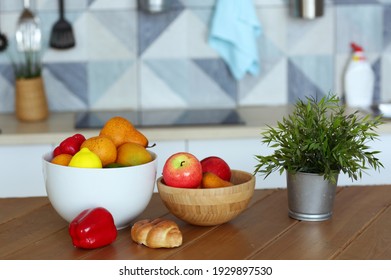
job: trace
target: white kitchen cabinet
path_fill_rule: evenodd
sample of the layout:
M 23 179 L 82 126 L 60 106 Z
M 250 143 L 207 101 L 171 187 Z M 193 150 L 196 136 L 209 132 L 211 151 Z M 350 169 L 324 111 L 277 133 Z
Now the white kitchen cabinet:
M 270 154 L 272 149 L 262 144 L 260 138 L 237 138 L 234 139 L 192 140 L 186 139 L 174 141 L 169 140 L 165 141 L 156 141 L 150 140 L 151 144 L 156 143 L 155 147 L 149 149 L 158 155 L 158 160 L 157 177 L 161 177 L 163 167 L 168 157 L 175 153 L 183 151 L 191 152 L 201 160 L 208 156 L 218 156 L 226 160 L 232 169 L 238 169 L 253 173 L 257 162 L 254 155 L 266 154 Z M 0 168 L 1 172 L 0 181 L 0 197 L 16 197 L 39 196 L 46 196 L 42 170 L 42 155 L 52 150 L 55 145 L 45 144 L 40 145 L 6 145 L 0 146 Z M 391 149 L 391 134 L 383 134 L 378 141 L 371 142 L 372 148 L 381 151 L 379 156 L 385 168 L 380 170 L 380 172 L 373 170 L 368 170 L 367 174 L 363 174 L 363 178 L 353 182 L 344 174 L 340 174 L 338 186 L 353 185 L 364 185 L 391 184 Z M 277 172 L 275 172 L 265 179 L 260 175 L 256 175 L 256 189 L 275 188 L 286 188 L 286 182 L 285 174 L 281 175 Z
M 237 169 L 252 173 L 254 172 L 257 162 L 254 155 L 264 155 L 269 154 L 273 151 L 268 147 L 260 142 L 261 138 L 238 138 L 236 139 L 227 139 L 205 140 L 189 140 L 188 146 L 188 150 L 201 160 L 206 157 L 211 156 L 216 156 L 220 157 L 226 161 L 232 169 Z M 285 175 L 279 175 L 279 173 L 273 173 L 265 179 L 260 175 L 256 175 L 256 188 L 281 188 L 286 186 Z
M 44 145 L 8 145 L 0 146 L 0 168 L 1 172 L 0 181 L 0 197 L 17 197 L 40 196 L 46 196 L 46 192 L 44 184 L 42 165 L 42 158 L 43 154 L 51 151 L 52 147 L 51 145 L 46 144 Z
M 382 168 L 378 171 L 371 169 L 367 171 L 363 174 L 362 178 L 356 181 L 349 179 L 347 175 L 343 174 L 340 175 L 338 185 L 372 185 L 387 184 L 391 184 L 391 134 L 382 134 L 379 139 L 368 143 L 371 147 L 371 149 L 381 151 L 378 155 L 378 157 L 384 165 L 384 168 Z
M 188 144 L 189 153 L 190 152 L 197 156 L 200 160 L 205 157 L 213 155 L 218 156 L 226 160 L 229 165 L 234 169 L 240 169 L 252 173 L 257 163 L 254 155 L 269 154 L 273 151 L 268 147 L 260 142 L 261 138 L 247 138 L 241 139 L 236 139 L 199 140 L 190 140 Z M 378 156 L 383 164 L 385 169 L 380 169 L 380 172 L 372 169 L 367 170 L 363 175 L 361 179 L 356 181 L 350 180 L 346 174 L 340 174 L 338 186 L 359 185 L 391 184 L 391 134 L 383 134 L 378 140 L 369 143 L 372 149 L 382 151 Z M 260 175 L 256 175 L 256 188 L 286 188 L 286 178 L 284 172 L 281 176 L 278 172 L 274 172 L 266 178 Z
M 0 168 L 1 172 L 0 183 L 0 197 L 18 197 L 41 196 L 46 196 L 46 192 L 44 183 L 42 167 L 42 155 L 50 151 L 54 148 L 54 145 L 45 144 L 47 145 L 8 145 L 0 146 Z M 165 141 L 155 142 L 151 139 L 150 144 L 156 143 L 156 145 L 149 149 L 158 155 L 158 160 L 157 177 L 161 176 L 164 163 L 170 155 L 176 152 L 186 150 L 186 141 Z M 155 187 L 155 191 L 157 191 L 156 186 Z

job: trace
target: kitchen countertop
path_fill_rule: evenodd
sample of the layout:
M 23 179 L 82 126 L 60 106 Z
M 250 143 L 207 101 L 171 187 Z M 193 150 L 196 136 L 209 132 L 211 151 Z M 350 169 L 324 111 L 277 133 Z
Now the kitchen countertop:
M 139 128 L 151 141 L 187 140 L 192 139 L 215 139 L 248 138 L 259 137 L 261 131 L 265 129 L 267 125 L 274 125 L 291 111 L 289 106 L 266 106 L 262 107 L 242 107 L 236 110 L 246 124 L 231 125 L 195 126 L 167 127 Z M 98 130 L 94 129 L 74 129 L 75 117 L 75 113 L 66 112 L 64 113 L 51 113 L 47 121 L 32 123 L 24 123 L 17 120 L 14 114 L 0 114 L 0 145 L 27 144 L 55 144 L 60 142 L 73 133 L 81 133 L 87 137 L 98 135 Z M 379 128 L 378 133 L 391 133 L 391 122 L 388 121 Z
M 73 247 L 68 231 L 68 224 L 54 210 L 46 197 L 18 198 L 0 199 L 1 209 L 0 216 L 0 259 L 113 259 L 146 259 L 150 260 L 167 259 L 267 259 L 300 259 L 304 260 L 317 259 L 323 260 L 330 259 L 391 259 L 391 185 L 352 187 L 338 188 L 332 218 L 323 222 L 305 222 L 292 219 L 288 217 L 286 189 L 256 190 L 248 208 L 232 221 L 218 226 L 204 227 L 190 225 L 172 216 L 162 203 L 157 193 L 153 195 L 151 202 L 144 212 L 135 220 L 162 217 L 177 222 L 183 234 L 183 245 L 172 249 L 151 249 L 133 242 L 130 236 L 130 227 L 120 230 L 117 238 L 112 244 L 102 248 L 91 250 L 82 250 Z

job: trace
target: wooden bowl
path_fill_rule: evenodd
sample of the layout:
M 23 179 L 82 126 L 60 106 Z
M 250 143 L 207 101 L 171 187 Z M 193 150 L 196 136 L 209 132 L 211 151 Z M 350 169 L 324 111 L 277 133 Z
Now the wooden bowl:
M 211 226 L 225 223 L 233 219 L 246 209 L 249 202 L 254 192 L 255 184 L 255 178 L 252 174 L 242 171 L 236 170 L 232 170 L 231 182 L 235 185 L 227 187 L 204 189 L 199 188 L 197 189 L 177 188 L 168 186 L 163 183 L 161 176 L 157 181 L 157 185 L 160 196 L 164 204 L 172 214 L 190 224 L 202 226 Z

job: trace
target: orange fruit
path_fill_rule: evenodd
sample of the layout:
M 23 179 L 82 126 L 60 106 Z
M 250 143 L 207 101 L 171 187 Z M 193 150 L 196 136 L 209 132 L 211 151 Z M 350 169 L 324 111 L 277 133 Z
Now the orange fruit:
M 69 163 L 72 158 L 72 155 L 68 154 L 60 154 L 56 156 L 51 160 L 51 163 L 57 164 L 59 165 L 68 166 Z
M 217 188 L 230 186 L 234 185 L 229 181 L 227 181 L 222 179 L 217 175 L 211 172 L 204 172 L 203 175 L 201 185 L 202 188 Z
M 90 151 L 94 153 L 99 157 L 101 161 L 103 166 L 115 162 L 117 157 L 117 149 L 115 145 L 111 139 L 107 137 L 103 136 L 95 136 L 85 140 L 82 144 L 80 148 L 81 149 L 85 147 L 89 149 Z
M 145 147 L 149 146 L 148 145 L 148 140 L 140 131 L 135 128 L 131 122 L 124 118 L 119 116 L 115 116 L 107 121 L 101 130 L 99 135 L 109 137 L 114 143 L 117 148 L 124 143 L 131 142 L 139 144 Z
M 152 161 L 152 157 L 145 147 L 136 143 L 128 142 L 125 143 L 118 147 L 117 152 L 117 158 L 116 163 L 127 166 L 134 166 L 144 164 L 149 162 Z

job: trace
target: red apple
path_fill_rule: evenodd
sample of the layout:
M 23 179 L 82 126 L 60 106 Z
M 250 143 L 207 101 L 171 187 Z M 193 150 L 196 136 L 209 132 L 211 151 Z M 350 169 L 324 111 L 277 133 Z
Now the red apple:
M 231 175 L 231 170 L 229 165 L 222 158 L 215 156 L 210 156 L 201 160 L 202 171 L 203 173 L 207 172 L 211 172 L 218 176 L 222 179 L 226 181 L 230 181 Z
M 163 167 L 163 180 L 166 185 L 174 187 L 187 188 L 197 188 L 201 184 L 202 176 L 202 169 L 200 161 L 196 158 L 193 154 L 185 152 L 179 152 L 170 156 L 166 161 Z

